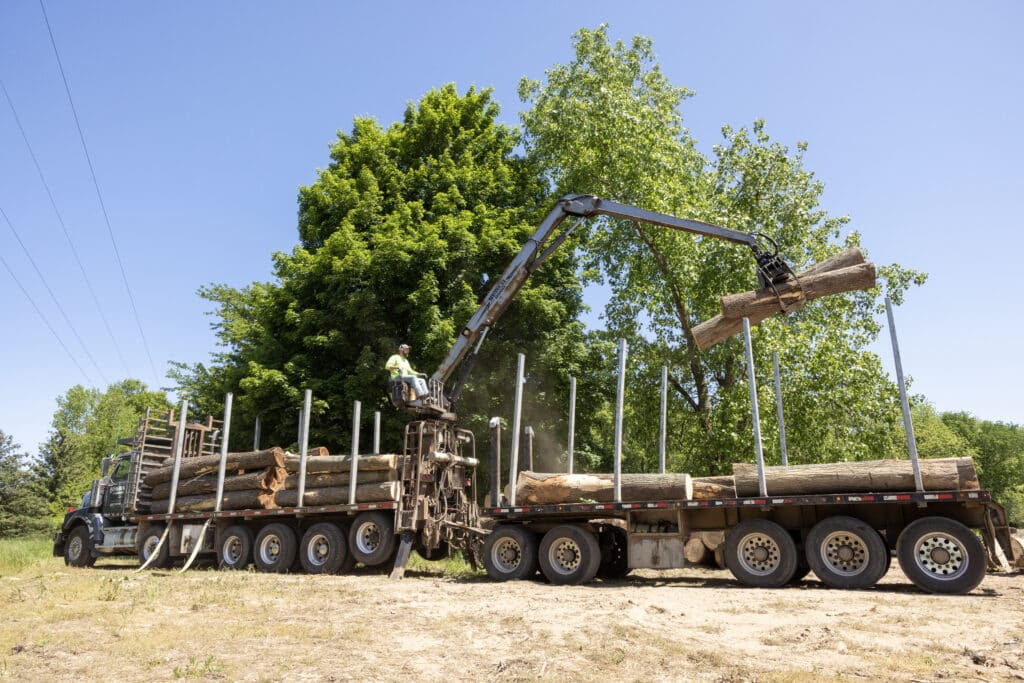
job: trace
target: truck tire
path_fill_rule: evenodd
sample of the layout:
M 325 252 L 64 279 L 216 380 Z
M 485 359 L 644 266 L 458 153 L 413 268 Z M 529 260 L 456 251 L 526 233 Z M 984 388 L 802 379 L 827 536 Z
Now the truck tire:
M 904 574 L 918 587 L 928 592 L 950 594 L 966 594 L 979 585 L 985 576 L 987 560 L 984 547 L 979 539 L 969 528 L 957 521 L 943 517 L 926 517 L 914 521 L 903 530 L 897 541 L 897 557 Z
M 252 562 L 253 536 L 252 532 L 247 526 L 239 525 L 232 525 L 219 535 L 217 542 L 217 550 L 218 568 L 225 570 L 239 570 L 244 569 Z
M 888 567 L 888 548 L 879 533 L 867 523 L 849 516 L 836 516 L 821 520 L 809 531 L 805 545 L 805 555 L 810 568 L 827 587 L 843 589 L 863 589 L 873 587 L 884 575 Z
M 387 563 L 392 556 L 396 546 L 393 519 L 390 515 L 377 511 L 359 513 L 353 523 L 349 533 L 349 550 L 356 561 L 361 562 L 368 567 L 378 566 Z
M 346 536 L 336 524 L 328 522 L 321 522 L 313 525 L 305 533 L 300 544 L 299 557 L 303 569 L 310 574 L 335 574 L 340 571 L 349 553 Z
M 64 561 L 67 566 L 76 567 L 92 567 L 97 559 L 94 552 L 94 544 L 88 527 L 84 524 L 75 527 L 69 536 L 64 549 Z
M 769 520 L 755 519 L 742 522 L 732 529 L 726 538 L 724 553 L 726 566 L 740 583 L 747 586 L 763 588 L 778 588 L 787 584 L 795 573 L 798 565 L 796 545 L 792 537 L 783 527 Z
M 624 578 L 630 571 L 628 564 L 627 533 L 622 529 L 617 527 L 612 527 L 599 535 L 599 542 L 601 550 L 601 562 L 596 576 L 603 579 L 612 580 Z
M 253 561 L 258 571 L 269 573 L 285 573 L 292 567 L 296 557 L 297 547 L 296 535 L 292 528 L 283 523 L 272 523 L 263 528 L 256 536 L 253 555 Z
M 158 545 L 165 530 L 164 525 L 155 525 L 149 527 L 138 541 L 138 560 L 140 566 L 144 565 L 153 553 Z M 155 558 L 149 563 L 148 568 L 153 569 L 165 569 L 171 566 L 170 549 L 170 543 L 168 538 L 160 548 Z
M 574 585 L 589 582 L 597 575 L 601 559 L 600 547 L 596 537 L 590 530 L 577 525 L 560 525 L 545 533 L 540 545 L 539 558 L 542 574 L 554 585 Z
M 483 564 L 489 577 L 497 581 L 520 580 L 532 578 L 538 570 L 538 542 L 537 535 L 520 525 L 511 524 L 497 526 L 487 537 L 483 546 Z

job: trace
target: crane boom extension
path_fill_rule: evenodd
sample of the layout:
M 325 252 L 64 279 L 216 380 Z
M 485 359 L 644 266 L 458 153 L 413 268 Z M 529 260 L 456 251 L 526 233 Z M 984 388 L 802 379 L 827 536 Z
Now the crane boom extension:
M 789 276 L 791 272 L 787 265 L 773 253 L 762 251 L 758 245 L 758 235 L 734 230 L 699 221 L 646 210 L 589 195 L 573 195 L 562 198 L 548 214 L 520 252 L 508 265 L 502 275 L 493 286 L 463 330 L 446 357 L 431 376 L 431 384 L 443 386 L 461 364 L 462 369 L 452 391 L 446 397 L 446 403 L 454 404 L 459 394 L 481 344 L 490 328 L 502 315 L 530 275 L 560 246 L 582 220 L 597 216 L 606 216 L 646 223 L 702 235 L 710 236 L 748 246 L 753 250 L 758 263 L 759 275 L 768 282 L 777 282 Z M 547 248 L 542 248 L 567 218 L 578 218 L 573 225 L 559 234 Z

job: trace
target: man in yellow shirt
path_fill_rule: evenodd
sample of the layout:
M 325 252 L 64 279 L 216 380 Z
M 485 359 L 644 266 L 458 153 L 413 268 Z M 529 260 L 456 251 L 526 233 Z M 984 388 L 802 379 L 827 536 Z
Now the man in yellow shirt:
M 428 398 L 429 390 L 423 373 L 417 373 L 412 367 L 408 359 L 411 349 L 410 345 L 402 344 L 399 348 L 399 352 L 388 359 L 385 368 L 390 374 L 391 380 L 400 379 L 410 386 L 415 391 L 417 400 Z

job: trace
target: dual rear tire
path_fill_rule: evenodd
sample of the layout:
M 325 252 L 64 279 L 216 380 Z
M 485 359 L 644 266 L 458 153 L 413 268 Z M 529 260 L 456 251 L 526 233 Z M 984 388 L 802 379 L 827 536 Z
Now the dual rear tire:
M 596 577 L 602 565 L 602 549 L 597 537 L 589 528 L 581 525 L 559 525 L 549 530 L 539 540 L 537 534 L 520 525 L 502 525 L 493 530 L 484 543 L 483 552 L 483 562 L 488 574 L 492 579 L 500 581 L 529 579 L 533 577 L 539 569 L 548 581 L 556 585 L 573 585 L 587 583 Z M 622 567 L 617 564 L 611 571 L 622 571 Z

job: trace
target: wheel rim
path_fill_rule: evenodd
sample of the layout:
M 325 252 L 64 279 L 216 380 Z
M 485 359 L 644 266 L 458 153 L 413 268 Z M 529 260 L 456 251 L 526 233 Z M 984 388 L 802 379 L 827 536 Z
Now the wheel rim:
M 582 552 L 580 547 L 574 539 L 564 537 L 555 540 L 549 548 L 548 553 L 549 564 L 556 572 L 562 575 L 569 575 L 580 569 L 582 558 Z
M 741 538 L 737 548 L 737 557 L 742 567 L 751 574 L 762 576 L 771 574 L 780 566 L 782 554 L 778 543 L 768 535 L 761 533 L 750 533 Z
M 149 560 L 160 541 L 161 536 L 157 535 L 150 535 L 146 540 L 143 546 L 143 560 Z
M 928 575 L 941 580 L 953 580 L 964 574 L 967 570 L 969 562 L 969 554 L 959 540 L 953 536 L 942 532 L 931 532 L 920 537 L 917 541 L 914 548 L 915 561 L 918 567 Z
M 365 522 L 358 527 L 355 539 L 356 546 L 361 553 L 368 555 L 373 554 L 380 546 L 382 541 L 380 528 L 375 522 Z
M 81 557 L 83 550 L 83 542 L 79 536 L 76 536 L 71 539 L 68 545 L 68 556 L 71 561 L 76 561 Z
M 260 544 L 259 550 L 260 558 L 265 565 L 273 565 L 277 563 L 280 557 L 282 544 L 280 537 L 275 534 L 271 534 L 264 537 Z
M 864 539 L 857 534 L 847 531 L 838 531 L 830 534 L 823 539 L 820 545 L 819 552 L 820 557 L 832 572 L 844 576 L 855 576 L 863 572 L 868 565 L 870 558 L 870 551 Z
M 505 537 L 496 542 L 491 550 L 491 556 L 492 562 L 498 569 L 504 573 L 510 573 L 515 571 L 519 566 L 522 560 L 522 549 L 519 543 L 514 539 L 510 537 Z
M 230 564 L 238 564 L 242 559 L 242 540 L 237 536 L 231 536 L 224 541 L 222 548 L 222 556 L 225 561 Z
M 310 539 L 307 545 L 307 560 L 311 566 L 321 567 L 325 565 L 331 553 L 330 541 L 325 534 L 317 534 Z

